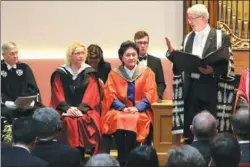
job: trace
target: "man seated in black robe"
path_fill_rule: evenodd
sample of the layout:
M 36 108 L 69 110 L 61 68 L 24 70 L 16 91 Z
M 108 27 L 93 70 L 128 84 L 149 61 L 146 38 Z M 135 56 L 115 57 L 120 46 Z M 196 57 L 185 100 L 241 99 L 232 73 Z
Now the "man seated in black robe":
M 8 42 L 2 45 L 2 52 L 3 60 L 1 60 L 1 118 L 6 119 L 9 124 L 11 124 L 13 119 L 32 114 L 32 110 L 36 107 L 41 106 L 39 95 L 39 90 L 36 83 L 33 73 L 30 67 L 26 64 L 18 61 L 18 50 L 17 45 L 13 42 Z M 36 100 L 32 101 L 29 105 L 22 108 L 16 106 L 15 101 L 18 97 L 33 96 L 33 95 L 37 96 Z M 3 124 L 3 119 L 2 122 Z

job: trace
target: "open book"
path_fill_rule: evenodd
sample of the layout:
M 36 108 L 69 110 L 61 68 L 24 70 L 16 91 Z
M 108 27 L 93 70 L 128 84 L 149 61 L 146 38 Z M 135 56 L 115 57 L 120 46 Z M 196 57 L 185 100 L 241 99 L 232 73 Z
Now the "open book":
M 33 103 L 36 101 L 37 97 L 37 95 L 32 95 L 34 96 L 30 96 L 18 97 L 15 101 L 15 105 L 18 107 L 16 108 L 28 109 L 33 107 L 32 104 Z
M 206 65 L 210 65 L 211 66 L 228 64 L 229 56 L 229 50 L 228 46 L 224 46 L 210 53 L 203 58 L 201 58 L 196 55 L 176 50 L 172 52 L 171 53 L 169 57 L 169 58 L 175 65 L 176 70 L 182 72 L 182 71 L 189 72 L 197 72 L 199 67 L 206 67 Z

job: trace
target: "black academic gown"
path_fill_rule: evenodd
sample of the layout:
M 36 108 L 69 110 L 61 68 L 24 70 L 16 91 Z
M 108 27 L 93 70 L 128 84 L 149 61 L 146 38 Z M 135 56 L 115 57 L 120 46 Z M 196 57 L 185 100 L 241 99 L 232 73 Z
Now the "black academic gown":
M 174 122 L 173 129 L 176 133 L 183 132 L 184 137 L 188 138 L 192 138 L 192 134 L 189 128 L 192 123 L 193 117 L 199 112 L 203 110 L 207 110 L 219 120 L 219 124 L 218 131 L 230 131 L 230 114 L 232 111 L 232 105 L 234 86 L 231 84 L 234 79 L 234 66 L 233 57 L 230 51 L 230 56 L 228 64 L 219 64 L 212 66 L 214 70 L 214 74 L 203 74 L 198 71 L 198 68 L 196 73 L 200 75 L 199 79 L 192 78 L 190 73 L 186 73 L 175 70 L 175 65 L 173 65 L 174 80 L 173 83 L 174 99 L 173 110 Z M 204 57 L 217 49 L 217 36 L 216 29 L 212 28 L 209 33 L 203 50 L 202 57 Z M 195 33 L 191 32 L 186 40 L 184 51 L 188 53 L 192 53 L 192 50 Z M 230 40 L 228 36 L 222 32 L 222 46 L 228 45 L 227 46 L 231 47 Z
M 31 115 L 33 111 L 34 108 L 38 107 L 42 107 L 40 96 L 38 98 L 33 109 L 32 109 L 26 112 L 18 112 L 23 109 L 21 109 L 11 110 L 6 107 L 4 103 L 7 101 L 13 101 L 13 102 L 20 96 L 24 96 L 39 95 L 39 90 L 35 80 L 35 78 L 31 69 L 27 64 L 19 62 L 16 64 L 16 68 L 11 68 L 10 71 L 7 67 L 7 64 L 2 59 L 1 64 L 1 116 L 9 122 L 7 123 L 11 123 L 13 118 L 22 116 Z

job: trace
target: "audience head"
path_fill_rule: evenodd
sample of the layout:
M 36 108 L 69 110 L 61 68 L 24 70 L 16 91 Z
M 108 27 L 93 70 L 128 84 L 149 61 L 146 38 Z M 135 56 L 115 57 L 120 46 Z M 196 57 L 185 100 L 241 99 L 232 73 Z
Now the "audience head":
M 135 67 L 138 62 L 139 49 L 137 45 L 134 42 L 130 41 L 126 41 L 122 43 L 118 51 L 119 58 L 122 62 L 127 68 L 132 69 Z
M 87 56 L 87 49 L 85 45 L 77 42 L 75 42 L 71 44 L 68 48 L 66 54 L 66 59 L 65 61 L 67 65 L 72 65 L 72 64 L 80 66 L 78 65 L 82 65 L 85 61 Z
M 95 167 L 99 166 L 112 167 L 118 167 L 120 166 L 118 161 L 113 157 L 108 154 L 102 153 L 103 154 L 98 154 L 91 157 L 87 162 L 85 166 L 88 167 Z
M 25 117 L 21 118 L 14 120 L 12 127 L 12 133 L 13 143 L 15 144 L 19 144 L 27 146 L 30 150 L 32 149 L 35 143 L 37 137 L 36 126 L 36 121 L 29 117 Z
M 174 149 L 169 150 L 168 155 L 168 160 L 166 164 L 167 167 L 205 167 L 206 165 L 205 161 L 203 157 L 197 149 L 189 145 L 183 145 Z
M 249 113 L 249 108 L 247 107 L 241 107 L 243 108 L 239 108 L 232 116 L 231 119 L 232 129 L 234 133 L 238 139 L 239 140 L 250 140 L 250 125 L 249 120 L 250 122 Z
M 216 125 L 217 123 L 215 118 L 212 114 L 207 111 L 203 111 L 199 113 L 193 118 L 192 126 L 191 124 L 190 129 L 193 132 L 194 136 L 194 138 L 199 139 L 208 139 L 214 137 L 216 134 L 217 136 L 217 130 Z
M 104 63 L 103 52 L 100 46 L 93 44 L 92 44 L 88 46 L 87 51 L 88 51 L 87 54 L 87 58 L 86 63 L 90 65 L 94 68 L 95 68 Z
M 217 167 L 237 167 L 241 157 L 240 147 L 236 139 L 229 133 L 220 133 L 212 139 L 210 147 L 211 151 L 211 155 L 213 162 L 216 166 Z
M 142 56 L 146 55 L 148 48 L 149 40 L 149 36 L 147 32 L 143 31 L 137 31 L 134 36 L 134 41 L 139 47 L 139 54 Z
M 8 42 L 3 44 L 1 50 L 2 48 L 2 54 L 4 59 L 8 64 L 13 65 L 17 63 L 18 61 L 18 50 L 17 45 L 13 42 L 9 41 L 11 42 Z
M 141 145 L 143 146 L 140 146 L 131 151 L 128 158 L 127 167 L 135 167 L 139 166 L 148 167 L 159 167 L 159 164 L 157 154 L 154 148 L 151 146 Z
M 209 14 L 207 8 L 204 4 L 196 4 L 187 9 L 187 20 L 191 27 L 194 32 L 199 32 L 203 30 L 206 26 L 209 18 Z
M 38 137 L 41 139 L 55 138 L 58 134 L 61 128 L 61 123 L 60 116 L 57 111 L 51 108 L 40 108 L 35 110 L 33 115 L 32 116 L 33 119 L 37 121 L 37 127 Z

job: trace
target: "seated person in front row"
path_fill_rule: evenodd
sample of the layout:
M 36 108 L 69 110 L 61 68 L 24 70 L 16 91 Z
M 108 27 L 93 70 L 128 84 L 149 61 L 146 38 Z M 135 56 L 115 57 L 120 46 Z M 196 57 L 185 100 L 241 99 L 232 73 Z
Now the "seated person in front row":
M 59 66 L 53 73 L 51 77 L 51 99 L 50 106 L 58 111 L 63 117 L 63 123 L 64 129 L 60 138 L 60 142 L 64 142 L 69 144 L 70 146 L 79 148 L 84 155 L 85 149 L 95 149 L 94 153 L 97 153 L 99 142 L 101 137 L 100 128 L 100 116 L 98 111 L 100 110 L 100 96 L 98 86 L 98 80 L 95 76 L 95 70 L 84 62 L 86 58 L 87 53 L 87 49 L 85 45 L 78 43 L 72 43 L 68 48 L 66 56 L 66 64 Z M 66 138 L 66 142 L 61 140 Z
M 60 116 L 57 111 L 51 108 L 42 108 L 35 110 L 33 115 L 32 116 L 33 119 L 37 121 L 37 126 L 36 131 L 38 135 L 38 140 L 35 147 L 32 151 L 31 154 L 40 158 L 48 162 L 49 163 L 49 167 L 80 167 L 81 162 L 82 158 L 79 150 L 77 149 L 64 144 L 60 144 L 55 140 L 60 133 L 62 129 Z
M 1 62 L 1 116 L 5 118 L 11 125 L 13 118 L 28 115 L 32 115 L 31 110 L 24 112 L 17 112 L 23 109 L 31 109 L 31 108 L 41 106 L 39 98 L 37 98 L 37 101 L 33 101 L 30 105 L 23 108 L 18 108 L 15 103 L 16 99 L 21 96 L 26 96 L 39 95 L 39 90 L 36 83 L 33 73 L 30 67 L 26 64 L 18 61 L 18 50 L 17 45 L 13 42 L 8 42 L 2 45 L 2 54 L 4 59 Z
M 157 101 L 157 87 L 155 81 L 155 75 L 150 68 L 143 66 L 137 65 L 138 61 L 139 48 L 136 44 L 130 41 L 127 41 L 122 43 L 118 52 L 119 58 L 122 62 L 122 65 L 114 69 L 110 72 L 109 76 L 104 88 L 104 95 L 102 113 L 102 130 L 103 134 L 108 135 L 114 134 L 117 148 L 118 150 L 118 160 L 121 166 L 125 165 L 128 154 L 136 145 L 136 141 L 140 143 L 144 143 L 149 135 L 152 124 L 152 113 L 151 104 Z
M 36 121 L 29 117 L 22 117 L 24 118 L 20 118 L 13 121 L 12 131 L 13 147 L 11 147 L 5 148 L 1 155 L 1 167 L 48 167 L 49 163 L 35 156 L 30 154 L 31 150 L 34 148 L 36 140 L 37 140 L 36 125 Z

